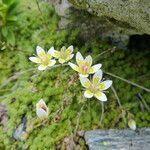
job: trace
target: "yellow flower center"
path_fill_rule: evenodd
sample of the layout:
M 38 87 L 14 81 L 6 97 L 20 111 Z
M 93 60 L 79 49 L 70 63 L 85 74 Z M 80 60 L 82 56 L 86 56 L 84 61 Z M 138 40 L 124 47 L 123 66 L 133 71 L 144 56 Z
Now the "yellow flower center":
M 66 60 L 68 56 L 67 52 L 66 52 L 62 50 L 60 53 L 60 57 L 65 60 Z
M 41 57 L 42 64 L 46 66 L 49 64 L 50 58 L 49 59 L 48 55 L 43 55 L 45 56 Z
M 81 62 L 83 63 L 78 67 L 80 68 L 80 72 L 84 75 L 88 73 L 90 68 L 89 64 L 85 62 Z
M 89 92 L 90 91 L 93 93 L 97 93 L 95 92 L 99 91 L 99 89 L 98 84 L 91 84 L 89 88 Z
M 81 67 L 83 72 L 87 72 L 88 68 L 89 67 L 84 65 Z

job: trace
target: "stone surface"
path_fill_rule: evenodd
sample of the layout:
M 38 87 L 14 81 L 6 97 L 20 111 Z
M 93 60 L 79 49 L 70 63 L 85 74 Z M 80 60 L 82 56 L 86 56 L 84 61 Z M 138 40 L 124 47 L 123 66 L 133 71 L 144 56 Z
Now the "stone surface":
M 90 150 L 149 150 L 150 148 L 150 128 L 143 128 L 135 131 L 128 129 L 120 130 L 116 129 L 104 130 L 97 130 L 89 131 L 85 133 L 85 138 L 86 142 L 89 147 Z
M 123 29 L 125 29 L 121 31 L 130 34 L 136 33 L 137 34 L 143 34 L 145 33 L 150 34 L 150 1 L 148 0 L 68 0 L 72 3 L 77 7 L 85 10 L 97 16 L 103 18 L 101 17 L 105 18 L 113 24 Z
M 21 138 L 25 135 L 26 131 L 26 126 L 27 120 L 25 116 L 22 120 L 22 122 L 16 129 L 13 134 L 14 139 L 19 140 L 23 140 L 23 138 Z
M 82 39 L 86 41 L 91 39 L 97 37 L 101 38 L 101 40 L 108 41 L 109 43 L 119 47 L 122 48 L 126 49 L 127 45 L 128 45 L 130 36 L 133 35 L 137 35 L 150 34 L 150 1 L 148 0 L 47 0 L 50 2 L 54 5 L 56 12 L 61 16 L 61 20 L 59 26 L 62 30 L 63 29 L 69 26 L 69 27 L 74 28 L 80 28 L 81 30 L 81 35 Z

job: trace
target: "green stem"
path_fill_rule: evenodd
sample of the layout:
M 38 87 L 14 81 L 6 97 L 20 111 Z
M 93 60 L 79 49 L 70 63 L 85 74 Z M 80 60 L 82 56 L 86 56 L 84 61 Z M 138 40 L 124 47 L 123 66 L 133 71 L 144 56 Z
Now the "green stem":
M 109 72 L 104 72 L 107 74 L 111 76 L 119 79 L 132 85 L 142 89 L 148 92 L 150 92 L 150 89 L 140 85 L 128 80 L 114 74 Z
M 112 85 L 111 88 L 117 100 L 119 106 L 121 110 L 123 110 L 122 107 L 120 100 L 116 91 L 114 87 Z M 123 120 L 126 126 L 126 119 L 123 113 L 121 114 L 123 119 Z
M 24 74 L 30 72 L 37 70 L 37 68 L 32 68 L 19 72 L 14 73 L 14 75 L 9 78 L 5 81 L 4 81 L 2 85 L 1 83 L 0 89 L 1 89 L 11 82 L 12 81 L 17 80 L 19 76 Z M 50 69 L 57 68 L 63 66 L 68 66 L 68 64 L 57 64 L 59 65 L 51 66 L 53 67 L 46 69 L 48 70 L 52 70 Z
M 111 88 L 117 100 L 119 107 L 122 108 L 122 106 L 120 100 L 116 91 L 114 87 L 112 85 Z
M 150 108 L 140 93 L 138 93 L 138 96 L 140 100 L 141 100 L 148 112 L 150 112 Z
M 81 108 L 78 114 L 77 113 L 77 117 L 76 126 L 74 132 L 74 134 L 75 136 L 79 127 L 80 118 L 85 106 L 85 103 L 84 103 Z
M 48 26 L 43 16 L 43 13 L 40 7 L 38 0 L 36 0 L 36 3 L 39 11 L 41 15 L 46 28 L 48 31 Z
M 113 49 L 108 49 L 97 55 L 94 59 L 95 60 L 99 57 L 109 52 L 114 52 L 116 48 L 116 47 L 111 48 Z
M 102 109 L 101 113 L 100 124 L 102 124 L 104 113 L 104 105 L 102 101 L 101 104 L 101 111 Z

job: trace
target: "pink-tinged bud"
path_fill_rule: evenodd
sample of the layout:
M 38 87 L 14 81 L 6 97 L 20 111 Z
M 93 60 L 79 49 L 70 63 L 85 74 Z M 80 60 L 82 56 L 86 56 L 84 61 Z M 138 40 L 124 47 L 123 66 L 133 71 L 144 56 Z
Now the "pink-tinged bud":
M 36 105 L 36 113 L 39 118 L 43 120 L 43 119 L 47 119 L 48 117 L 49 112 L 48 108 L 45 103 L 43 99 L 41 99 Z

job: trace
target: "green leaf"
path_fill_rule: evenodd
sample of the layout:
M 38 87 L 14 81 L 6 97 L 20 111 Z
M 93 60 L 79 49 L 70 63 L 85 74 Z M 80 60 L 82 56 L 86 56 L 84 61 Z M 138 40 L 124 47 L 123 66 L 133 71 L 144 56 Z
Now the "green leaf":
M 8 33 L 8 30 L 6 26 L 5 26 L 3 27 L 2 27 L 1 31 L 3 36 L 6 37 L 7 37 Z
M 19 2 L 18 0 L 13 0 L 15 1 L 11 1 L 13 2 L 9 4 L 7 12 L 9 14 L 17 14 L 18 10 L 18 7 L 17 9 Z
M 2 0 L 2 2 L 8 5 L 14 2 L 16 0 Z
M 15 44 L 15 36 L 13 31 L 9 30 L 7 37 L 7 41 L 10 45 L 14 46 Z
M 14 22 L 17 21 L 17 17 L 15 16 L 8 16 L 7 18 L 7 22 L 8 21 Z

